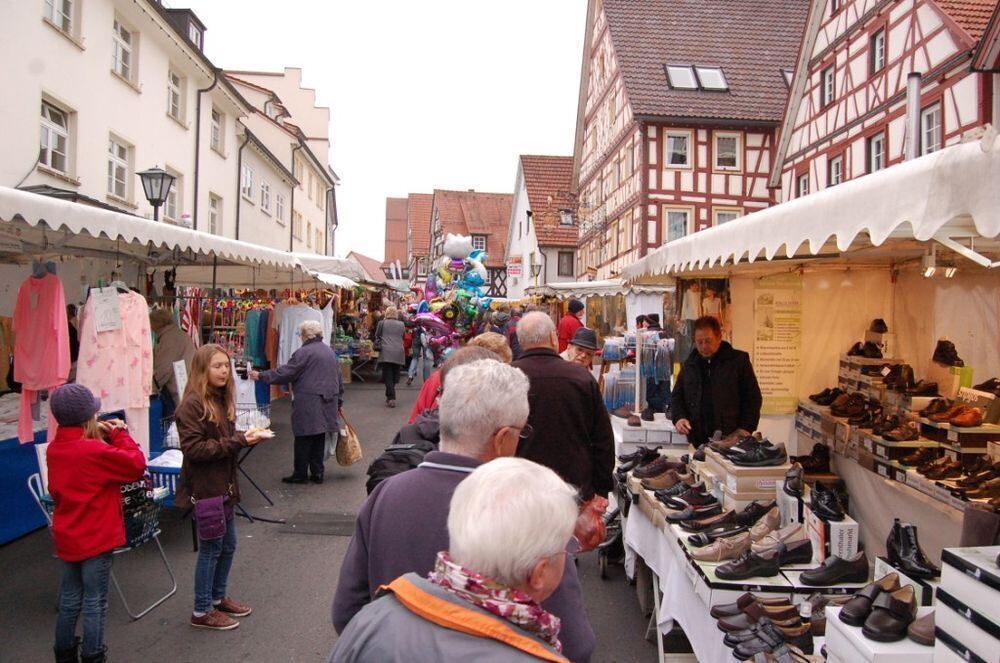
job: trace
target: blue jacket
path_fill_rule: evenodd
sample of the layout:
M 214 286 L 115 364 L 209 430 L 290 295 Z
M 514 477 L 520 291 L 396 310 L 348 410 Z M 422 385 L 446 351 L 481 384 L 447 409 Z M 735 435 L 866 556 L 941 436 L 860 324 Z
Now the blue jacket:
M 296 437 L 337 432 L 339 428 L 338 412 L 343 403 L 343 387 L 339 363 L 335 351 L 324 343 L 322 338 L 315 338 L 308 341 L 292 354 L 288 362 L 278 368 L 260 373 L 259 380 L 269 384 L 291 384 L 293 392 L 292 414 L 291 419 L 293 433 Z

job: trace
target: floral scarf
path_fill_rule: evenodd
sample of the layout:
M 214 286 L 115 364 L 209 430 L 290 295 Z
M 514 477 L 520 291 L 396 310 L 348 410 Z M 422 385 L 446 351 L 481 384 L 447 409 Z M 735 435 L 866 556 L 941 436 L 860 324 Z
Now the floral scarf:
M 434 569 L 428 576 L 429 581 L 438 585 L 462 599 L 512 623 L 522 629 L 538 636 L 561 653 L 562 646 L 558 639 L 560 619 L 548 612 L 532 598 L 519 590 L 504 585 L 492 579 L 460 566 L 452 561 L 447 552 L 439 552 Z

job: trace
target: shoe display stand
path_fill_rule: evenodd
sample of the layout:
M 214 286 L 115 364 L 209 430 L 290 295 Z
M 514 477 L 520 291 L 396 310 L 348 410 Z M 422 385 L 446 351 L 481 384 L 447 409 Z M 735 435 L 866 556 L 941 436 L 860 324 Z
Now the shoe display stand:
M 640 446 L 649 447 L 675 448 L 681 453 L 686 453 L 688 448 L 687 437 L 677 432 L 672 423 L 668 420 L 643 421 L 640 427 L 627 426 L 625 419 L 618 417 L 612 416 L 611 420 L 617 454 L 626 454 L 636 451 Z
M 864 637 L 861 627 L 854 627 L 839 621 L 840 606 L 826 606 L 827 624 L 826 633 L 827 663 L 934 663 L 934 648 L 906 639 L 895 642 L 879 642 Z M 918 608 L 917 619 L 934 610 L 928 608 Z

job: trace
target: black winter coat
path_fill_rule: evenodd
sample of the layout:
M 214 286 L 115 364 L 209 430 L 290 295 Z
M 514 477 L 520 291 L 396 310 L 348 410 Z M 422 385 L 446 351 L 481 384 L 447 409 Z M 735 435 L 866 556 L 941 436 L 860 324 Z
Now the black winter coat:
M 692 430 L 688 440 L 695 445 L 704 444 L 717 429 L 726 435 L 740 428 L 753 433 L 759 424 L 762 395 L 747 352 L 734 349 L 728 342 L 723 342 L 715 355 L 709 359 L 704 359 L 695 348 L 684 363 L 671 396 L 671 415 L 674 423 L 685 418 L 691 423 Z M 708 421 L 702 421 L 701 407 L 703 370 L 708 373 L 711 391 L 712 415 Z

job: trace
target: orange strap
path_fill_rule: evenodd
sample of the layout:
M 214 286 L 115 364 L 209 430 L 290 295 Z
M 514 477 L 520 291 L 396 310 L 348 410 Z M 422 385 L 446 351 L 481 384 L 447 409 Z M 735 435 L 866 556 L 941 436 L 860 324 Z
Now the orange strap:
M 484 637 L 496 640 L 546 661 L 564 663 L 568 660 L 556 653 L 551 652 L 534 639 L 517 633 L 510 627 L 500 621 L 425 592 L 403 577 L 399 577 L 391 583 L 380 588 L 392 591 L 400 602 L 410 611 L 431 622 L 446 628 L 479 637 Z

